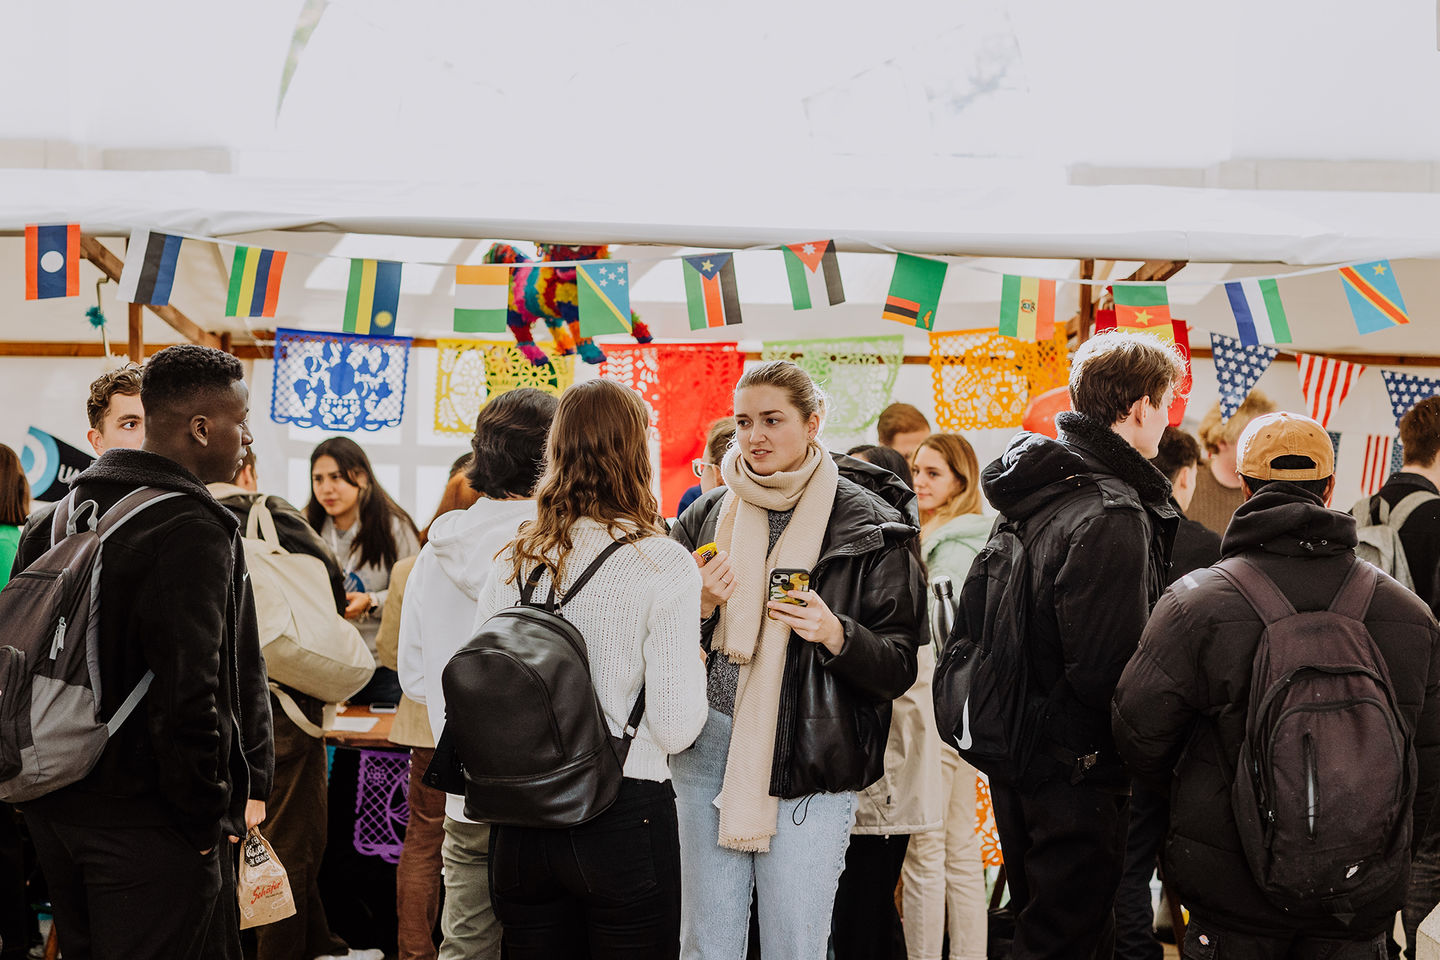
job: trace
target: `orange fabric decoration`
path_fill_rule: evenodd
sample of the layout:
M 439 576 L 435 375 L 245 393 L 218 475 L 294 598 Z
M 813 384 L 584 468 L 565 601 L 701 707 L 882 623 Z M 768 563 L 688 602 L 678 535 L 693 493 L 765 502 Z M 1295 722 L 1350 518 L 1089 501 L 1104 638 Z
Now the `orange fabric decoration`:
M 1051 340 L 1036 344 L 1001 336 L 996 329 L 934 332 L 930 335 L 932 379 L 934 383 L 937 425 L 946 430 L 1009 428 L 1021 426 L 1029 398 L 1068 383 L 1070 363 L 1065 328 L 1058 326 Z

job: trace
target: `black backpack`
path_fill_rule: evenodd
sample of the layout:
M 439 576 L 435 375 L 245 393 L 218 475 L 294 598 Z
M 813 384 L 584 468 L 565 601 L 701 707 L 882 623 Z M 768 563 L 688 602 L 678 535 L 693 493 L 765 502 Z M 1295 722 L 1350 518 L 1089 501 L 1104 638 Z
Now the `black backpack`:
M 991 778 L 1014 783 L 1026 770 L 1039 736 L 1048 698 L 1035 690 L 1028 646 L 1029 618 L 1033 605 L 1027 544 L 1070 498 L 1061 494 L 1033 515 L 1020 522 L 1001 517 L 970 569 L 962 587 L 953 628 L 935 672 L 933 693 L 937 723 L 942 735 L 966 761 Z
M 1274 905 L 1296 917 L 1349 921 L 1356 911 L 1391 891 L 1408 872 L 1417 759 L 1384 662 L 1363 620 L 1382 575 L 1370 564 L 1356 560 L 1328 610 L 1298 612 L 1258 564 L 1233 556 L 1213 568 L 1238 590 L 1264 622 L 1264 631 L 1254 656 L 1244 738 L 1239 755 L 1231 800 L 1240 841 L 1257 885 Z
M 544 604 L 530 602 L 545 568 L 537 568 L 522 587 L 519 604 L 501 610 L 482 623 L 473 639 L 453 655 L 442 674 L 447 720 L 426 782 L 465 796 L 465 816 L 478 821 L 527 827 L 562 828 L 584 823 L 608 809 L 619 793 L 624 762 L 644 710 L 645 696 L 643 686 L 620 738 L 611 735 L 591 680 L 586 643 L 577 628 L 563 617 L 562 610 L 617 550 L 634 540 L 630 538 L 612 543 L 584 570 L 563 597 L 557 599 L 554 583 Z

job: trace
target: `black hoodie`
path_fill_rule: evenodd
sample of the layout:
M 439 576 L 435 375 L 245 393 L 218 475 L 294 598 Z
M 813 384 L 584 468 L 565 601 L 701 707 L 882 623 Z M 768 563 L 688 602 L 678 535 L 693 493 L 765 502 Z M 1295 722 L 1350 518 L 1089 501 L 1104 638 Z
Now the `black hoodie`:
M 1006 519 L 1020 521 L 1030 563 L 1032 672 L 1036 694 L 1047 697 L 1045 718 L 1026 779 L 1035 782 L 1072 775 L 1074 757 L 1097 753 L 1099 759 L 1086 776 L 1089 781 L 1123 790 L 1129 786 L 1114 750 L 1110 729 L 1110 702 L 1123 667 L 1135 650 L 1152 606 L 1163 591 L 1170 547 L 1178 517 L 1170 504 L 1170 482 L 1109 426 L 1075 411 L 1058 414 L 1059 440 L 1032 433 L 1020 433 L 1002 456 L 984 469 L 982 479 L 986 498 Z M 1049 507 L 1039 530 L 1027 529 L 1024 521 Z
M 185 496 L 156 504 L 116 531 L 103 547 L 99 605 L 99 662 L 102 718 L 110 716 L 148 668 L 156 677 L 137 711 L 110 740 L 94 770 L 81 781 L 25 805 L 57 821 L 104 825 L 173 825 L 200 851 L 216 846 L 225 833 L 243 836 L 245 800 L 268 798 L 274 769 L 268 690 L 237 521 L 188 470 L 168 458 L 142 450 L 111 449 L 71 483 L 78 500 L 94 500 L 102 512 L 143 485 L 182 492 Z M 51 541 L 47 517 L 28 523 L 16 559 L 17 573 L 46 551 Z
M 1136 774 L 1171 796 L 1170 824 L 1162 856 L 1167 880 L 1193 910 L 1220 926 L 1254 934 L 1285 936 L 1302 926 L 1268 903 L 1252 879 L 1236 830 L 1230 799 L 1249 695 L 1252 664 L 1264 625 L 1239 593 L 1217 573 L 1205 568 L 1183 578 L 1164 595 L 1146 628 L 1140 648 L 1124 672 L 1115 695 L 1113 721 L 1117 746 Z M 1320 499 L 1293 484 L 1276 481 L 1262 489 L 1235 511 L 1222 545 L 1224 557 L 1242 555 L 1258 564 L 1300 612 L 1327 608 L 1354 562 L 1355 522 L 1348 514 L 1326 509 Z M 1436 646 L 1440 634 L 1426 604 L 1390 578 L 1381 578 L 1365 622 L 1385 662 L 1405 721 L 1411 728 L 1419 764 L 1413 837 L 1421 838 L 1440 777 L 1440 665 Z M 1404 897 L 1404 882 L 1344 926 L 1336 922 L 1303 924 L 1309 935 L 1362 939 L 1387 929 Z

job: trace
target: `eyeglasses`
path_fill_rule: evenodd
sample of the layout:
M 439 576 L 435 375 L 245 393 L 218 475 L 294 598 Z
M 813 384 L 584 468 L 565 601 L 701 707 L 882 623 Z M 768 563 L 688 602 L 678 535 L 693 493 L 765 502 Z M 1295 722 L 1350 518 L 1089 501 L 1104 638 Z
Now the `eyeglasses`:
M 703 478 L 706 469 L 716 465 L 701 458 L 692 459 L 692 470 L 696 478 Z

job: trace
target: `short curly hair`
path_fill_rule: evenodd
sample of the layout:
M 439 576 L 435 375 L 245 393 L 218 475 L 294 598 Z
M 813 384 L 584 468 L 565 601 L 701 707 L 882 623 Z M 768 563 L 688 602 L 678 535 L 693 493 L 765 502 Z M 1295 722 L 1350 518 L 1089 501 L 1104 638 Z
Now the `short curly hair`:
M 244 368 L 236 357 L 218 349 L 192 344 L 180 344 L 165 348 L 150 358 L 142 369 L 141 398 L 147 419 L 157 414 L 174 413 L 176 407 L 204 393 L 227 390 L 236 381 L 243 380 Z
M 471 443 L 473 454 L 466 471 L 466 478 L 472 489 L 490 499 L 532 496 L 542 472 L 547 440 L 559 403 L 555 396 L 534 388 L 519 388 L 499 395 L 480 409 Z
M 139 396 L 142 388 L 141 366 L 130 363 L 104 374 L 90 384 L 90 391 L 86 406 L 87 417 L 92 429 L 100 430 L 114 395 Z

